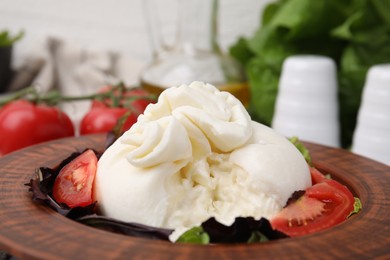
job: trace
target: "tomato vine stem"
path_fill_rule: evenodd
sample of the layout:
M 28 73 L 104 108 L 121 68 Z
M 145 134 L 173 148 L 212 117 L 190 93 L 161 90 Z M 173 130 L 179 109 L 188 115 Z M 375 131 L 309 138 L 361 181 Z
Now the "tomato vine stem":
M 51 106 L 55 106 L 61 102 L 67 102 L 89 100 L 98 100 L 102 101 L 108 98 L 108 99 L 112 100 L 111 107 L 117 107 L 121 104 L 119 103 L 120 98 L 116 92 L 120 90 L 120 96 L 127 90 L 122 82 L 109 90 L 105 92 L 76 96 L 67 96 L 63 95 L 57 90 L 50 91 L 44 94 L 39 94 L 37 90 L 34 86 L 27 87 L 15 92 L 11 95 L 1 100 L 0 101 L 0 107 L 1 107 L 11 102 L 16 100 L 23 99 L 35 104 L 43 103 Z M 155 100 L 155 96 L 149 95 L 147 96 L 143 95 L 138 96 L 133 96 L 130 101 L 133 101 L 139 98 Z

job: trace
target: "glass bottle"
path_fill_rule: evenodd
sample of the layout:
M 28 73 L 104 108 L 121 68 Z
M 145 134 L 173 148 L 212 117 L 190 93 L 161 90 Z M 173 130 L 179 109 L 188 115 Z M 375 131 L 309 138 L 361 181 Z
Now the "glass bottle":
M 160 18 L 161 12 L 159 5 L 166 3 L 165 1 L 153 0 L 146 0 L 145 4 L 146 15 L 149 28 L 149 34 L 151 41 L 153 52 L 153 60 L 141 74 L 141 85 L 150 92 L 157 94 L 161 93 L 166 88 L 183 84 L 188 84 L 194 81 L 201 81 L 212 84 L 222 90 L 230 92 L 242 101 L 246 106 L 249 102 L 249 90 L 245 79 L 245 75 L 243 69 L 239 63 L 227 54 L 222 52 L 217 40 L 218 36 L 218 0 L 176 0 L 177 7 L 176 31 L 175 36 L 171 44 L 169 44 L 166 36 L 173 33 L 163 29 Z M 172 14 L 164 20 L 172 19 L 175 16 Z

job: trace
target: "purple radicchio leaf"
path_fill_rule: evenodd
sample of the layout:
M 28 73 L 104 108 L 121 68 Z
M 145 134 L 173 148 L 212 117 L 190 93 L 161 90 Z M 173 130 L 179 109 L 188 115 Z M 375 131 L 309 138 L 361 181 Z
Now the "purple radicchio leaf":
M 297 190 L 299 191 L 295 191 L 288 200 L 285 206 L 286 207 L 291 204 L 295 202 L 305 194 L 305 190 Z
M 234 223 L 230 226 L 226 226 L 216 221 L 215 218 L 211 218 L 203 223 L 202 226 L 205 232 L 207 232 L 210 238 L 210 243 L 244 243 L 248 241 L 254 232 L 259 232 L 265 236 L 270 240 L 273 240 L 288 237 L 283 233 L 273 229 L 267 219 L 263 218 L 256 220 L 252 217 L 237 217 Z
M 32 200 L 38 203 L 42 203 L 47 205 L 62 215 L 71 218 L 71 219 L 78 218 L 85 215 L 92 214 L 96 203 L 83 207 L 70 208 L 66 205 L 62 203 L 57 203 L 52 196 L 52 192 L 55 180 L 62 168 L 82 153 L 83 152 L 75 152 L 65 159 L 57 166 L 53 168 L 43 167 L 38 168 L 35 173 L 35 177 L 24 185 L 31 187 L 29 189 L 32 193 Z M 96 151 L 94 151 L 97 156 L 101 155 Z
M 137 223 L 125 222 L 107 217 L 98 215 L 92 215 L 84 216 L 76 220 L 77 221 L 86 225 L 108 231 L 127 235 L 152 239 L 169 240 L 169 235 L 174 231 L 170 229 L 159 228 L 145 225 Z

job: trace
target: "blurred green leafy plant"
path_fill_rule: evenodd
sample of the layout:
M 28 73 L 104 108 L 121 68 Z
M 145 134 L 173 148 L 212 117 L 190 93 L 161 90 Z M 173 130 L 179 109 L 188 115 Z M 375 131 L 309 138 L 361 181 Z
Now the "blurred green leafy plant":
M 0 47 L 5 47 L 13 45 L 16 41 L 20 40 L 24 35 L 24 31 L 20 31 L 18 34 L 14 35 L 15 36 L 10 35 L 9 31 L 5 30 L 4 31 L 0 31 Z
M 338 65 L 341 136 L 342 145 L 347 148 L 351 143 L 362 92 L 367 71 L 373 65 L 383 63 L 390 63 L 390 0 L 278 0 L 267 5 L 263 11 L 262 18 L 259 28 L 252 37 L 240 38 L 230 49 L 230 54 L 244 65 L 252 95 L 249 111 L 254 119 L 270 126 L 272 120 L 280 75 L 283 62 L 288 56 L 302 54 L 324 55 L 333 58 Z

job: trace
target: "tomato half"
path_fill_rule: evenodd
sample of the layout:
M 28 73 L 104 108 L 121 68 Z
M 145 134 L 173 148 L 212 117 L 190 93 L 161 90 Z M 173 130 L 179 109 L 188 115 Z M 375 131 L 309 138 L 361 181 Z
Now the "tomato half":
M 72 208 L 80 206 L 80 207 L 89 205 L 93 203 L 92 192 L 93 182 L 96 174 L 97 166 L 97 158 L 95 154 L 92 150 L 87 150 L 62 168 L 55 180 L 52 193 L 55 200 L 59 203 L 63 203 Z
M 9 103 L 0 109 L 0 134 L 1 138 L 0 147 L 0 156 L 1 156 L 24 147 L 51 140 L 65 137 L 74 136 L 74 127 L 69 117 L 63 112 L 56 107 L 53 107 L 42 104 L 36 105 L 26 100 L 18 100 Z
M 354 197 L 347 187 L 334 180 L 327 179 L 324 177 L 319 182 L 308 188 L 306 190 L 303 196 L 287 205 L 284 209 L 271 220 L 271 224 L 273 228 L 282 232 L 292 237 L 300 236 L 324 230 L 343 222 L 354 209 Z M 316 175 L 317 179 L 319 180 L 320 175 Z M 320 172 L 315 172 L 321 174 Z

